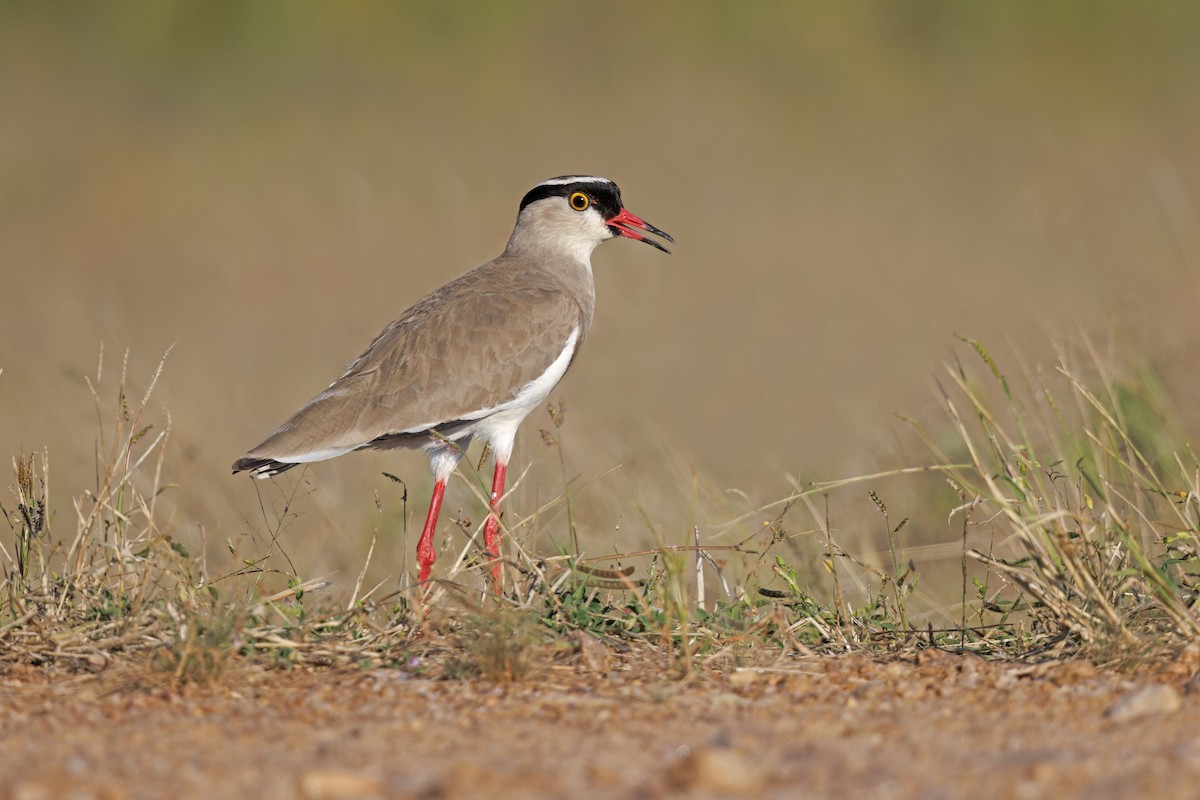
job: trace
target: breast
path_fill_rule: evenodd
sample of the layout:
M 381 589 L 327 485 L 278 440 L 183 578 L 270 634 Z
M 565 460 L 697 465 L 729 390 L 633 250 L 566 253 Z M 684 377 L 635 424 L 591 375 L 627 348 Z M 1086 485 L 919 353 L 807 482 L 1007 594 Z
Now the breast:
M 544 372 L 526 383 L 511 400 L 491 408 L 480 410 L 476 423 L 464 429 L 463 435 L 478 436 L 487 442 L 499 463 L 506 463 L 511 454 L 517 429 L 523 420 L 547 399 L 566 373 L 577 352 L 582 340 L 582 326 L 571 331 L 559 354 Z

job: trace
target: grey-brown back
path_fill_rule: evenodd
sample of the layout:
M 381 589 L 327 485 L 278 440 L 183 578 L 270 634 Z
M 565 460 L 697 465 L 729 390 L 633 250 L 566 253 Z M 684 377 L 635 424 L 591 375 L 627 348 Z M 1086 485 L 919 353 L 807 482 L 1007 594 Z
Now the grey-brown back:
M 543 374 L 560 354 L 573 330 L 580 330 L 575 353 L 591 325 L 594 308 L 594 292 L 589 265 L 572 261 L 548 262 L 509 252 L 470 272 L 422 299 L 387 326 L 337 380 L 297 411 L 273 433 L 233 465 L 234 472 L 275 464 L 272 473 L 302 462 L 319 460 L 364 447 L 391 447 L 428 443 L 430 429 L 441 429 L 512 399 L 526 385 Z

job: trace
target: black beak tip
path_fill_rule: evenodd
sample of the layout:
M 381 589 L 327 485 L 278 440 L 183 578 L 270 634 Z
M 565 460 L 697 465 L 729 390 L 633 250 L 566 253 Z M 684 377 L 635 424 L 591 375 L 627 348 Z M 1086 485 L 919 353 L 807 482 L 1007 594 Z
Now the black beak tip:
M 676 243 L 673 237 L 669 234 L 659 229 L 651 227 L 648 227 L 648 230 L 658 236 L 673 244 Z

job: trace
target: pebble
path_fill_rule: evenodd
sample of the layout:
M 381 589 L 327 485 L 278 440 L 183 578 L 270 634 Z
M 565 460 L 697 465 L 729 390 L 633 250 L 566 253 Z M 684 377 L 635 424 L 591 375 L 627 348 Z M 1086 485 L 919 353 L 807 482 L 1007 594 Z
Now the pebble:
M 383 796 L 380 779 L 357 772 L 338 769 L 312 769 L 303 774 L 298 781 L 300 796 L 309 800 L 366 800 Z
M 610 661 L 608 648 L 594 636 L 584 631 L 576 631 L 573 635 L 580 657 L 581 665 L 587 670 L 596 674 L 604 674 L 610 672 Z
M 1148 716 L 1173 713 L 1181 708 L 1182 702 L 1179 692 L 1170 686 L 1161 683 L 1129 691 L 1105 711 L 1105 716 L 1111 720 L 1124 721 Z
M 735 794 L 741 796 L 751 796 L 760 791 L 764 783 L 764 775 L 747 758 L 729 747 L 704 746 L 693 750 L 681 748 L 678 753 L 679 761 L 672 773 L 672 783 L 690 792 L 701 792 L 719 794 Z
M 732 686 L 739 687 L 748 686 L 758 682 L 761 676 L 758 670 L 739 668 L 732 671 L 729 675 L 728 681 Z

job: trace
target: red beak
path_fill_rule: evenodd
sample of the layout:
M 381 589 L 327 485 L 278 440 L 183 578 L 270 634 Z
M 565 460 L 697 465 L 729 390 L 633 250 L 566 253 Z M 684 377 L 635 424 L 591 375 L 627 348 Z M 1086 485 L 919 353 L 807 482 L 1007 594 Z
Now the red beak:
M 674 239 L 667 233 L 651 225 L 639 217 L 622 208 L 619 213 L 605 222 L 617 235 L 643 242 L 665 253 L 671 252 L 657 241 L 647 238 L 645 234 L 653 234 L 674 244 Z

